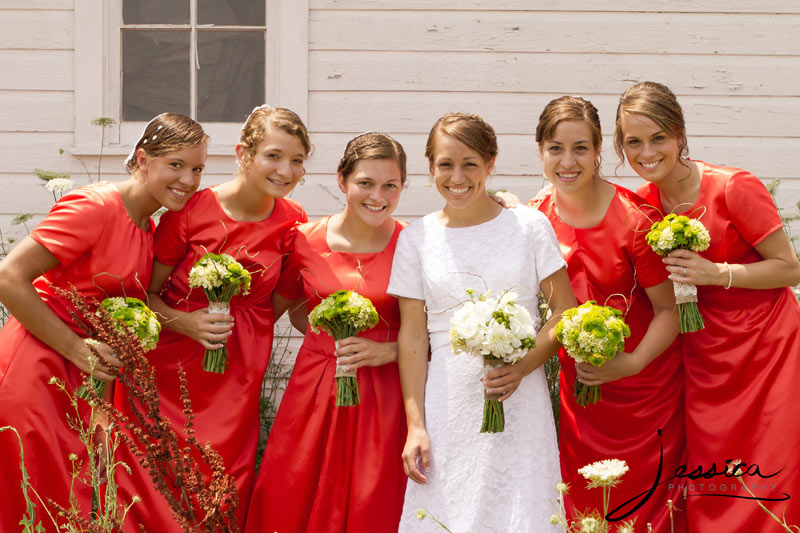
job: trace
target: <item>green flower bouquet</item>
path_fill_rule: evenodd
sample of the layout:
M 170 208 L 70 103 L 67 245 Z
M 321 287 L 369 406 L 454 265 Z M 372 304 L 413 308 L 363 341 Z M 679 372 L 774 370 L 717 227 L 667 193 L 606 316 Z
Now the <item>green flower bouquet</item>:
M 625 323 L 621 310 L 608 306 L 598 306 L 594 300 L 590 300 L 580 306 L 566 310 L 555 328 L 557 339 L 564 347 L 568 355 L 578 362 L 585 362 L 598 367 L 613 359 L 619 351 L 624 349 L 625 339 L 631 336 L 630 327 Z M 582 383 L 576 378 L 574 395 L 578 404 L 585 407 L 588 403 L 595 404 L 601 399 L 600 386 L 589 386 Z
M 308 320 L 311 330 L 315 333 L 319 333 L 321 328 L 334 338 L 338 350 L 338 341 L 356 335 L 361 331 L 374 327 L 378 322 L 378 313 L 369 299 L 353 291 L 340 290 L 333 293 L 319 303 L 309 314 Z M 356 374 L 356 370 L 346 370 L 337 364 L 335 376 L 337 384 L 336 406 L 354 406 L 360 403 Z
M 230 315 L 230 302 L 233 297 L 239 294 L 247 294 L 250 288 L 251 274 L 238 262 L 231 256 L 227 254 L 221 254 L 207 253 L 196 262 L 189 273 L 189 287 L 194 288 L 202 288 L 209 301 L 208 313 L 216 313 Z M 202 364 L 204 370 L 221 374 L 225 373 L 228 365 L 228 349 L 224 346 L 218 349 L 205 351 Z
M 647 243 L 659 256 L 666 256 L 675 249 L 683 249 L 699 252 L 706 250 L 710 244 L 710 237 L 708 231 L 700 221 L 683 215 L 668 214 L 664 219 L 653 224 L 646 236 Z M 674 283 L 674 288 L 680 323 L 680 333 L 694 332 L 704 328 L 704 323 L 698 308 L 697 288 L 692 284 Z
M 157 345 L 161 329 L 161 325 L 153 311 L 140 299 L 129 297 L 111 297 L 103 300 L 101 305 L 110 315 L 120 330 L 132 332 L 139 340 L 143 351 L 153 350 Z M 94 389 L 98 396 L 102 397 L 105 391 L 106 383 L 93 376 L 89 376 L 89 385 Z M 76 392 L 77 397 L 89 400 L 89 392 L 85 386 L 81 385 Z M 84 341 L 94 353 L 99 342 L 89 338 Z

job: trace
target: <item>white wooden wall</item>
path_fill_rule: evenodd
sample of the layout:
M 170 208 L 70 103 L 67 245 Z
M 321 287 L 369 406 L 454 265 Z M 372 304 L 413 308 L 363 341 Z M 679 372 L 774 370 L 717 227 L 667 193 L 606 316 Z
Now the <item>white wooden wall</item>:
M 800 3 L 795 0 L 674 0 L 670 3 L 636 0 L 595 0 L 589 12 L 566 0 L 494 0 L 308 0 L 308 122 L 316 149 L 308 165 L 307 182 L 294 193 L 313 217 L 339 210 L 342 203 L 332 175 L 346 140 L 363 131 L 378 130 L 394 134 L 409 153 L 410 182 L 397 214 L 409 220 L 440 207 L 440 201 L 428 182 L 427 165 L 422 155 L 427 130 L 442 113 L 459 110 L 481 113 L 499 132 L 501 150 L 492 184 L 529 197 L 541 186 L 540 165 L 533 138 L 537 117 L 547 100 L 565 94 L 579 94 L 592 100 L 600 110 L 605 132 L 611 134 L 618 95 L 633 82 L 649 79 L 665 82 L 675 91 L 686 110 L 691 154 L 700 159 L 747 168 L 764 179 L 781 178 L 779 205 L 788 208 L 800 199 L 800 51 Z M 24 211 L 44 215 L 52 202 L 32 173 L 35 167 L 72 172 L 78 185 L 87 182 L 82 164 L 70 152 L 74 138 L 74 13 L 72 0 L 0 0 L 0 223 L 6 232 L 9 218 Z M 216 139 L 205 180 L 208 185 L 227 179 L 232 169 L 232 139 Z M 639 181 L 626 166 L 617 170 L 609 136 L 605 136 L 604 173 L 634 187 Z M 122 178 L 121 163 L 125 149 L 109 147 L 103 160 L 103 174 L 110 179 Z M 96 156 L 81 156 L 91 170 L 97 166 Z
M 340 204 L 330 174 L 347 139 L 361 131 L 378 130 L 390 132 L 403 143 L 409 155 L 410 183 L 398 212 L 409 219 L 437 209 L 441 203 L 434 189 L 427 187 L 428 174 L 423 155 L 426 134 L 437 117 L 448 111 L 471 111 L 483 115 L 501 136 L 494 187 L 505 187 L 528 199 L 542 185 L 541 166 L 533 137 L 539 113 L 550 99 L 566 94 L 581 95 L 593 101 L 600 111 L 605 137 L 603 172 L 612 178 L 616 172 L 632 188 L 640 182 L 628 167 L 618 169 L 611 141 L 618 95 L 634 82 L 646 80 L 664 81 L 679 97 L 687 118 L 691 156 L 711 162 L 747 168 L 766 180 L 781 177 L 780 204 L 788 208 L 800 199 L 800 12 L 800 3 L 795 0 L 762 1 L 738 0 L 680 0 L 662 3 L 637 0 L 601 0 L 589 3 L 591 11 L 577 10 L 578 4 L 565 0 L 460 1 L 442 0 L 311 0 L 309 27 L 309 122 L 318 151 L 309 167 L 309 185 L 315 192 L 306 203 L 314 215 L 329 212 Z

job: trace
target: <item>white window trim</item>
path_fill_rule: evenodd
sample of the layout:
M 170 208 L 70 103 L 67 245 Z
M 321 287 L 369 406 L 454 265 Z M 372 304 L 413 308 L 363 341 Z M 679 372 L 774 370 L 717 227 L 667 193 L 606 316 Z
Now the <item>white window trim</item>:
M 110 155 L 129 153 L 135 140 L 125 127 L 125 138 L 120 138 L 119 116 L 120 72 L 117 66 L 112 73 L 113 57 L 119 57 L 118 39 L 110 40 L 110 32 L 117 34 L 122 1 L 75 0 L 75 42 L 74 61 L 75 83 L 75 140 L 71 152 L 78 155 L 95 155 L 100 152 L 101 129 L 90 122 L 98 117 L 110 117 L 116 120 L 114 127 L 106 128 L 103 152 Z M 267 0 L 266 104 L 290 108 L 307 122 L 308 98 L 308 2 L 299 0 Z M 230 155 L 235 137 L 231 135 L 240 125 L 209 124 L 206 129 L 211 136 L 210 155 Z M 131 123 L 140 131 L 145 123 Z

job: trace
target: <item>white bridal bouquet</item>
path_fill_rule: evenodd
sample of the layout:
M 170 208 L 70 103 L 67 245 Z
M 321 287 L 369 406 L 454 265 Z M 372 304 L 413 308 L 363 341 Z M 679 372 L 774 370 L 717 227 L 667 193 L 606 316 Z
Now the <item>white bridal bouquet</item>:
M 678 249 L 685 249 L 698 252 L 708 249 L 710 242 L 710 237 L 707 229 L 699 220 L 690 218 L 682 215 L 668 214 L 664 219 L 653 224 L 646 237 L 648 245 L 660 256 L 666 256 L 672 251 Z M 680 329 L 681 333 L 698 331 L 704 328 L 704 323 L 697 306 L 697 289 L 694 285 L 679 283 L 674 283 L 674 287 L 680 322 Z
M 566 310 L 555 328 L 557 338 L 570 356 L 578 362 L 586 362 L 598 367 L 615 357 L 618 352 L 624 349 L 625 339 L 631 335 L 629 327 L 625 322 L 621 310 L 608 306 L 598 306 L 594 300 L 590 300 L 580 306 Z M 574 395 L 578 404 L 585 407 L 589 403 L 595 404 L 601 399 L 600 386 L 587 386 L 576 379 Z
M 378 322 L 378 313 L 369 299 L 353 291 L 345 290 L 340 290 L 333 293 L 319 303 L 311 312 L 308 317 L 308 322 L 313 332 L 318 333 L 321 328 L 334 338 L 338 350 L 338 341 L 356 335 L 361 331 L 374 327 Z M 356 374 L 356 370 L 345 370 L 337 365 L 335 376 L 337 384 L 336 406 L 354 406 L 360 403 Z
M 531 348 L 535 346 L 535 324 L 526 308 L 516 303 L 517 293 L 512 291 L 504 292 L 499 299 L 490 298 L 491 290 L 479 296 L 470 288 L 465 291 L 470 299 L 451 318 L 451 326 L 449 334 L 452 349 L 455 354 L 464 353 L 482 358 L 485 369 L 489 370 L 506 364 L 514 364 L 524 357 Z M 481 433 L 495 433 L 504 431 L 505 418 L 502 403 L 498 401 L 499 395 L 491 395 L 484 393 L 484 407 Z
M 251 275 L 244 267 L 231 256 L 227 254 L 221 254 L 207 253 L 193 266 L 189 273 L 189 287 L 194 288 L 202 288 L 209 301 L 208 312 L 230 315 L 230 300 L 237 294 L 247 294 L 250 287 Z M 228 363 L 228 349 L 224 346 L 218 349 L 205 351 L 203 361 L 203 370 L 220 374 L 225 373 Z
M 103 300 L 100 305 L 108 312 L 118 328 L 132 332 L 139 340 L 143 351 L 149 351 L 155 348 L 158 342 L 161 326 L 155 314 L 142 300 L 130 297 L 111 297 Z M 97 395 L 102 397 L 105 390 L 106 383 L 90 375 L 89 380 L 90 386 L 96 391 Z M 88 389 L 82 385 L 76 392 L 77 396 L 84 399 L 89 399 Z M 83 341 L 91 348 L 100 344 L 96 340 L 88 338 Z

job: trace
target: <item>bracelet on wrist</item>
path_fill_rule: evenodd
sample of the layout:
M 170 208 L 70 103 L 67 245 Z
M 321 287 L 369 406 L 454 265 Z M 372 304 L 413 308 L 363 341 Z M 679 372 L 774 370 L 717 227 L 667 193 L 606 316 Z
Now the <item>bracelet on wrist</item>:
M 733 278 L 732 270 L 731 266 L 726 262 L 724 262 L 725 267 L 726 266 L 728 273 L 728 280 L 727 285 L 724 286 L 724 289 L 727 290 L 731 288 L 732 284 L 732 276 Z

